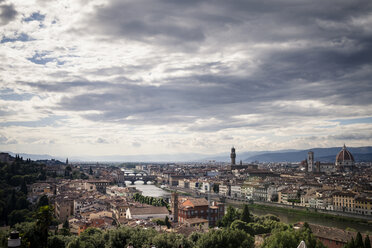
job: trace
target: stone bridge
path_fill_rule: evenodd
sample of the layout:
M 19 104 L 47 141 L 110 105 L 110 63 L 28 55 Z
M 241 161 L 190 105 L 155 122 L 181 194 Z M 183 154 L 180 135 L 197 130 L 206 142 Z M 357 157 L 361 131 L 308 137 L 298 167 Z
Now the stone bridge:
M 156 176 L 152 176 L 147 173 L 143 171 L 139 172 L 127 173 L 124 173 L 124 181 L 130 181 L 132 185 L 137 181 L 143 181 L 145 185 L 148 182 L 155 182 L 156 178 Z

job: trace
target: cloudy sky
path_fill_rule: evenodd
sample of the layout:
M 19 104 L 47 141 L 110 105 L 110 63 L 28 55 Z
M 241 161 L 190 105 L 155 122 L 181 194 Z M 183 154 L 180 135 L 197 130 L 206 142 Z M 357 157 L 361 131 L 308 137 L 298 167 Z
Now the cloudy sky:
M 372 0 L 266 0 L 207 0 L 203 1 L 151 0 L 0 0 L 0 150 L 63 156 L 84 155 L 117 155 L 196 153 L 212 154 L 228 151 L 233 144 L 240 151 L 341 146 L 363 146 L 372 144 Z

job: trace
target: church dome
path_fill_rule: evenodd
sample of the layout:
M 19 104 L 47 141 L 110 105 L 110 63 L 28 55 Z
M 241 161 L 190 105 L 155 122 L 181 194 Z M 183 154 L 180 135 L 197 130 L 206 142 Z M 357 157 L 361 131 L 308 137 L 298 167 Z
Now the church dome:
M 344 145 L 341 151 L 337 154 L 336 159 L 336 164 L 340 164 L 344 162 L 355 162 L 353 155 L 347 150 L 345 145 Z

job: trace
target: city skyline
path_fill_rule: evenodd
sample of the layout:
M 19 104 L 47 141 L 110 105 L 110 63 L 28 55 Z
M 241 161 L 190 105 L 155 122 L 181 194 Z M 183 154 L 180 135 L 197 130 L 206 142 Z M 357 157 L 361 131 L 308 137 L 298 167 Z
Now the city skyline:
M 293 149 L 308 149 L 316 147 L 341 147 L 345 142 L 348 147 L 370 146 L 372 138 L 372 17 L 372 2 L 366 0 L 354 1 L 262 1 L 175 1 L 165 0 L 152 2 L 108 0 L 81 1 L 11 1 L 0 1 L 0 88 L 0 150 L 18 153 L 50 154 L 54 156 L 168 154 L 192 153 L 213 154 L 225 152 L 234 145 L 241 151 L 251 151 Z

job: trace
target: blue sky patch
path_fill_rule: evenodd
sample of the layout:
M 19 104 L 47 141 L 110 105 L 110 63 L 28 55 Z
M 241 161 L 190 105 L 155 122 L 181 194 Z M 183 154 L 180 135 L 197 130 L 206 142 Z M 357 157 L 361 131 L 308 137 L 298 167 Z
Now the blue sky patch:
M 61 61 L 58 59 L 54 57 L 45 57 L 50 54 L 50 51 L 44 51 L 42 52 L 35 52 L 35 54 L 30 58 L 26 58 L 33 63 L 37 64 L 44 65 L 49 62 L 55 62 L 59 65 L 63 65 L 65 62 L 66 61 Z
M 14 38 L 10 38 L 3 36 L 3 37 L 0 42 L 1 43 L 14 42 L 18 41 L 25 42 L 33 40 L 35 39 L 33 39 L 26 34 L 25 33 L 21 33 L 18 37 Z
M 359 118 L 347 119 L 342 119 L 330 120 L 333 122 L 337 122 L 341 125 L 360 124 L 358 123 L 372 123 L 372 117 L 367 117 L 363 118 Z
M 3 89 L 5 90 L 0 90 L 0 96 L 2 100 L 9 101 L 24 101 L 29 100 L 34 96 L 36 95 L 28 93 L 19 94 L 14 92 L 13 90 L 9 89 Z
M 32 15 L 28 17 L 23 19 L 25 22 L 36 21 L 40 21 L 40 22 L 44 21 L 45 17 L 45 15 L 43 15 L 38 12 L 35 12 L 31 14 Z

